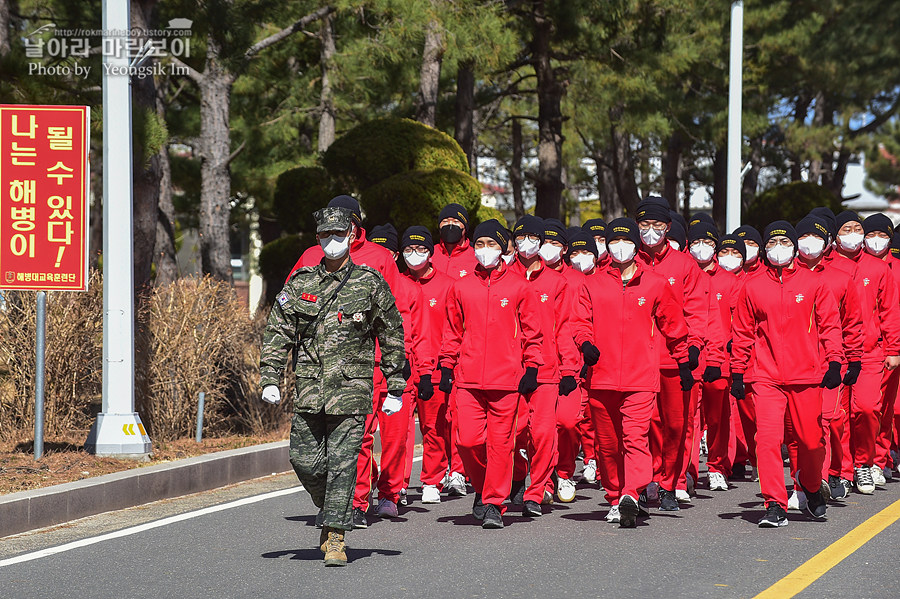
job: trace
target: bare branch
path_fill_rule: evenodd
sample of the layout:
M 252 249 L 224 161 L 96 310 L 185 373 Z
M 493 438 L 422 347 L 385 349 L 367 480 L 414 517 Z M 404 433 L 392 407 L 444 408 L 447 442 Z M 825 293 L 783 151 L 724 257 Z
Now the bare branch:
M 204 79 L 204 75 L 188 65 L 175 56 L 170 54 L 169 57 L 178 68 L 180 70 L 187 74 L 196 84 L 202 84 Z
M 866 125 L 854 130 L 849 130 L 849 136 L 854 137 L 864 134 L 873 132 L 897 113 L 898 109 L 900 109 L 900 94 L 898 94 L 893 103 L 884 113 L 875 116 L 875 118 Z
M 299 31 L 303 30 L 311 23 L 321 19 L 335 11 L 333 7 L 329 6 L 325 6 L 303 17 L 291 25 L 272 35 L 252 45 L 244 54 L 244 61 L 248 60 L 252 58 L 261 51 L 266 48 Z
M 230 164 L 230 162 L 234 160 L 243 150 L 246 144 L 246 140 L 244 140 L 230 155 L 227 160 L 225 164 Z

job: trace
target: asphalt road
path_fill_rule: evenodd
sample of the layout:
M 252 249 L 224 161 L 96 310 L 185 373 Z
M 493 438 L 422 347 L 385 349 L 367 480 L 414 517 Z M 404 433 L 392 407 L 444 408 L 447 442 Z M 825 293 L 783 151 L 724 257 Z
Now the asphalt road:
M 324 568 L 313 521 L 315 509 L 292 475 L 281 475 L 210 492 L 88 518 L 62 526 L 0 539 L 0 598 L 161 597 L 415 597 L 564 597 L 751 597 L 764 590 L 878 512 L 900 500 L 900 482 L 892 482 L 873 496 L 852 495 L 845 502 L 831 505 L 827 523 L 811 522 L 799 513 L 791 513 L 787 528 L 759 530 L 755 523 L 763 513 L 757 482 L 737 481 L 728 492 L 711 492 L 701 487 L 692 503 L 677 513 L 653 512 L 637 529 L 624 530 L 603 521 L 606 510 L 600 489 L 581 484 L 574 503 L 554 505 L 543 517 L 530 521 L 510 510 L 503 531 L 482 530 L 470 514 L 472 497 L 447 499 L 438 505 L 422 505 L 414 488 L 413 501 L 393 522 L 370 518 L 370 528 L 349 533 L 348 568 Z M 895 522 L 812 583 L 799 597 L 900 597 L 900 566 L 897 561 L 900 525 Z M 10 564 L 17 557 L 33 557 L 44 549 L 52 554 Z M 138 525 L 142 531 L 125 535 Z

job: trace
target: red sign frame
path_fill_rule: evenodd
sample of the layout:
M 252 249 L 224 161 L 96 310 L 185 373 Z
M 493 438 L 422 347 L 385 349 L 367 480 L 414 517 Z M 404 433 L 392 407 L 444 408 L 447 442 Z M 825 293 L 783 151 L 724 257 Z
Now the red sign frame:
M 29 105 L 0 105 L 0 289 L 86 291 L 88 287 L 89 227 L 89 178 L 90 107 L 84 106 Z

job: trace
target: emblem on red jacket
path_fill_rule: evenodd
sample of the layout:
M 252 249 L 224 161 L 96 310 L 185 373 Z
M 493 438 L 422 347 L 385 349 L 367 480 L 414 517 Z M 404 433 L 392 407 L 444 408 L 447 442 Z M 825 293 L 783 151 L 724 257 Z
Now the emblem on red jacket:
M 674 286 L 676 281 L 674 277 L 670 277 L 668 280 L 670 286 Z
M 502 298 L 500 302 L 501 307 L 505 307 L 507 306 L 509 302 L 508 298 Z
M 643 306 L 646 302 L 646 298 L 642 296 L 638 298 L 637 302 L 639 306 Z
M 435 306 L 437 302 L 436 298 L 431 298 L 429 301 L 429 305 L 430 307 L 434 307 Z
M 722 299 L 722 295 L 721 293 L 717 293 L 716 296 L 717 301 L 720 301 Z
M 468 271 L 464 269 L 462 270 L 460 270 L 459 275 L 461 278 L 467 275 L 468 273 Z
M 805 299 L 803 294 L 802 293 L 795 295 L 795 299 L 797 303 L 800 303 Z
M 540 299 L 541 302 L 544 303 L 548 300 L 549 297 L 548 294 L 541 294 Z
M 870 279 L 868 278 L 864 278 L 863 280 L 863 284 L 864 286 L 868 286 L 870 282 Z

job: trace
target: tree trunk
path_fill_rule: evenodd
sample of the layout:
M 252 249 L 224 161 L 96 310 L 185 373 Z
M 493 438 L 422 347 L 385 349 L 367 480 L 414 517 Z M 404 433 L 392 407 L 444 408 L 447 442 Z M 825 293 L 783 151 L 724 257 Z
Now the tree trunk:
M 9 0 L 0 0 L 0 57 L 6 56 L 11 51 L 10 32 L 10 23 Z
M 474 121 L 475 101 L 475 85 L 474 62 L 466 61 L 459 64 L 457 76 L 457 91 L 455 109 L 455 139 L 460 145 L 467 158 L 470 174 L 476 177 Z
M 624 217 L 626 214 L 626 209 L 620 198 L 616 185 L 616 179 L 613 172 L 602 155 L 596 152 L 592 152 L 592 157 L 596 166 L 598 186 L 598 190 L 603 217 L 608 222 L 615 218 Z M 606 154 L 612 154 L 611 146 L 606 149 Z
M 741 196 L 742 212 L 747 210 L 750 206 L 755 198 L 757 191 L 759 175 L 761 169 L 762 157 L 761 148 L 762 140 L 758 138 L 750 140 L 750 158 L 749 156 L 750 167 L 743 179 L 741 186 Z
M 720 147 L 715 152 L 713 164 L 713 207 L 712 216 L 720 230 L 724 230 L 727 208 L 727 181 L 728 177 L 727 162 L 727 149 Z
M 664 154 L 662 166 L 664 174 L 664 184 L 663 195 L 670 203 L 674 202 L 677 207 L 678 201 L 678 185 L 682 168 L 681 167 L 681 159 L 684 145 L 681 134 L 676 131 L 669 138 L 665 155 Z
M 532 59 L 537 78 L 539 140 L 538 145 L 538 172 L 535 180 L 536 190 L 535 215 L 544 218 L 559 218 L 561 205 L 563 186 L 561 178 L 562 172 L 562 125 L 561 102 L 564 92 L 564 86 L 558 81 L 551 60 L 551 50 L 552 24 L 545 12 L 545 1 L 535 1 L 532 14 L 534 28 L 532 43 Z
M 206 66 L 200 86 L 201 96 L 201 129 L 200 133 L 201 169 L 201 207 L 199 216 L 201 261 L 203 272 L 228 283 L 233 284 L 233 274 L 230 262 L 230 237 L 229 232 L 230 210 L 230 137 L 229 120 L 230 94 L 234 76 L 226 70 L 219 58 L 220 49 L 215 37 L 210 35 L 207 40 L 207 51 Z
M 523 159 L 522 136 L 521 124 L 518 119 L 512 119 L 512 160 L 509 171 L 512 189 L 515 215 L 517 221 L 525 215 L 523 192 L 523 180 L 522 163 Z
M 826 111 L 824 94 L 821 92 L 817 92 L 815 101 L 812 124 L 812 127 L 819 128 L 823 126 L 825 121 Z M 810 159 L 808 181 L 817 184 L 821 183 L 823 168 L 823 162 L 821 158 Z
M 842 197 L 843 186 L 848 164 L 850 159 L 851 153 L 846 147 L 842 147 L 838 155 L 833 171 L 830 172 L 827 188 L 838 197 Z
M 334 56 L 336 52 L 334 33 L 333 15 L 329 14 L 323 20 L 321 27 L 321 44 L 320 59 L 322 71 L 322 84 L 320 96 L 320 117 L 318 139 L 318 151 L 323 154 L 335 140 L 335 117 L 334 96 L 331 84 L 331 74 L 334 68 Z
M 618 131 L 616 123 L 621 112 L 621 107 L 611 110 L 611 122 L 610 133 L 611 145 L 610 154 L 612 158 L 612 172 L 619 200 L 626 213 L 633 215 L 641 198 L 636 181 L 634 163 L 629 134 Z
M 420 71 L 420 81 L 416 114 L 416 120 L 431 127 L 435 127 L 436 119 L 436 109 L 438 97 L 440 76 L 442 59 L 444 50 L 440 23 L 435 20 L 431 20 L 426 29 L 422 64 Z

